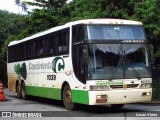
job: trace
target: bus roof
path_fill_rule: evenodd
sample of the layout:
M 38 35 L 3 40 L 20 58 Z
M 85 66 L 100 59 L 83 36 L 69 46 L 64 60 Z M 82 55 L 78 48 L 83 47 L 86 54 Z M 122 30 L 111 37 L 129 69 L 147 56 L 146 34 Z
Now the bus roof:
M 23 42 L 34 39 L 35 38 L 40 37 L 44 35 L 46 35 L 53 32 L 69 27 L 73 25 L 84 24 L 101 24 L 116 25 L 142 25 L 142 23 L 138 21 L 127 20 L 121 19 L 85 19 L 83 20 L 79 20 L 67 23 L 61 26 L 54 27 L 49 29 L 35 34 L 29 37 L 27 37 L 21 40 L 17 40 L 10 42 L 8 46 L 10 46 Z

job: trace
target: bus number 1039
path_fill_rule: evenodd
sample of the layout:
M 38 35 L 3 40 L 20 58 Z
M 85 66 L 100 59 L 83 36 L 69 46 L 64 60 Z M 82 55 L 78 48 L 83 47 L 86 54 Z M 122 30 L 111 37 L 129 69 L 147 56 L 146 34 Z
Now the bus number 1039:
M 56 75 L 47 75 L 47 80 L 56 80 Z

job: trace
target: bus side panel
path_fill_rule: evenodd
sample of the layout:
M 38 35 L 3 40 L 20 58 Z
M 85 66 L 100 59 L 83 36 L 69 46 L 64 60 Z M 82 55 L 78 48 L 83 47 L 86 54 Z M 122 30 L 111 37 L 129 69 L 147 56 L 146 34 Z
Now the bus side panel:
M 8 74 L 8 87 L 9 91 L 17 92 L 16 91 L 16 85 L 17 75 L 15 74 Z
M 61 89 L 55 88 L 41 87 L 30 86 L 26 86 L 26 93 L 29 95 L 42 97 L 47 98 L 59 100 L 61 100 Z
M 8 63 L 7 66 L 8 82 L 8 87 L 9 91 L 17 92 L 16 91 L 16 85 L 17 75 L 14 70 L 15 63 Z

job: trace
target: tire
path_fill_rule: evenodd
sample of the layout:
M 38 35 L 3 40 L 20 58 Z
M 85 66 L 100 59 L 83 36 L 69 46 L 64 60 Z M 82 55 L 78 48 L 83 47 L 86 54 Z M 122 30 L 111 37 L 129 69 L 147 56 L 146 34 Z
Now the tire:
M 125 105 L 123 104 L 112 104 L 112 106 L 111 104 L 112 108 L 116 109 L 120 109 Z
M 64 105 L 67 110 L 74 110 L 75 108 L 75 103 L 72 102 L 72 97 L 71 90 L 69 86 L 70 85 L 65 85 L 64 89 L 63 90 L 63 97 L 62 95 L 63 103 Z
M 26 87 L 24 82 L 23 81 L 21 87 L 22 95 L 22 99 L 25 99 L 23 100 L 27 99 L 26 91 Z
M 22 98 L 22 94 L 21 87 L 19 83 L 20 82 L 17 82 L 16 87 L 17 96 L 20 100 Z

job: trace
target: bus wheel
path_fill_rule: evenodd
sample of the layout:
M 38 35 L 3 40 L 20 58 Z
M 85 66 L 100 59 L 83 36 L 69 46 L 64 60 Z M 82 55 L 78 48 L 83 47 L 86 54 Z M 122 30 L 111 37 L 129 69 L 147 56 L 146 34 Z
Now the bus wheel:
M 22 99 L 26 100 L 25 99 L 27 98 L 26 91 L 25 83 L 23 82 L 21 87 L 22 89 Z
M 20 98 L 22 98 L 22 94 L 21 87 L 18 81 L 16 85 L 16 90 L 18 98 L 22 99 Z
M 63 90 L 63 96 L 62 100 L 63 98 L 63 103 L 66 109 L 69 110 L 74 110 L 75 106 L 75 103 L 72 102 L 72 96 L 71 91 L 69 85 L 65 85 L 64 89 Z
M 112 108 L 116 109 L 120 109 L 125 105 L 123 104 L 112 104 L 112 106 L 111 104 Z

